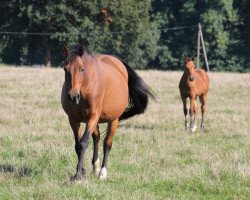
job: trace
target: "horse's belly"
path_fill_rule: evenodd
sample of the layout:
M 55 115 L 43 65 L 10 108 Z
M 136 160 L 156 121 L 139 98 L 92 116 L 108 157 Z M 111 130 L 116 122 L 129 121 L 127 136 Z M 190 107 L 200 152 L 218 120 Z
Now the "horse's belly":
M 126 84 L 122 84 L 124 85 L 121 85 L 117 88 L 113 88 L 111 91 L 111 89 L 105 94 L 102 106 L 101 119 L 100 117 L 101 122 L 103 120 L 111 121 L 120 117 L 127 107 L 128 105 L 129 94 L 128 93 L 128 87 Z

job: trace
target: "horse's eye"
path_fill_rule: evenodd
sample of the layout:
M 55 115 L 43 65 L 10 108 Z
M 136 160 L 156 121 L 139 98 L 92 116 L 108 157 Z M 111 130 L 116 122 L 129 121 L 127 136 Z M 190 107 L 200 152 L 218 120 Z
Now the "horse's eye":
M 80 72 L 82 72 L 80 73 L 84 72 L 84 68 L 81 68 Z

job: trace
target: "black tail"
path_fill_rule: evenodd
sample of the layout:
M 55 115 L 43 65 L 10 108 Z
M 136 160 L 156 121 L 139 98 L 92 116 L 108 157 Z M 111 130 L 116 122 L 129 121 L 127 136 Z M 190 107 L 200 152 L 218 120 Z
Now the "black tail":
M 127 119 L 134 116 L 135 115 L 143 113 L 146 109 L 148 104 L 148 98 L 150 97 L 155 100 L 155 97 L 150 90 L 150 89 L 138 74 L 127 64 L 121 60 L 125 66 L 127 70 L 128 74 L 128 78 L 129 96 L 129 104 L 124 113 L 120 116 L 119 121 Z

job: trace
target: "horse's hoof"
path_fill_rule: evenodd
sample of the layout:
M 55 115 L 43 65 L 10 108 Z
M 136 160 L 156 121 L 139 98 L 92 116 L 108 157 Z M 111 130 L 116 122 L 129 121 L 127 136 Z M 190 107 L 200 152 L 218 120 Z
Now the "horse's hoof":
M 81 168 L 80 170 L 76 172 L 75 177 L 74 175 L 71 179 L 71 181 L 75 181 L 83 179 L 86 173 L 84 168 Z
M 203 124 L 201 124 L 201 127 L 200 127 L 203 132 L 205 129 L 205 125 Z
M 83 179 L 84 177 L 84 175 L 82 175 L 76 174 L 75 176 L 71 177 L 70 181 L 71 179 L 71 182 L 75 181 L 79 181 Z
M 107 177 L 107 169 L 104 167 L 100 170 L 99 175 L 99 179 L 101 180 L 105 180 Z
M 99 175 L 100 169 L 100 162 L 99 157 L 93 165 L 93 172 L 97 177 Z
M 191 130 L 190 128 L 191 132 L 193 132 L 194 133 L 197 127 L 198 126 L 194 124 L 191 128 Z

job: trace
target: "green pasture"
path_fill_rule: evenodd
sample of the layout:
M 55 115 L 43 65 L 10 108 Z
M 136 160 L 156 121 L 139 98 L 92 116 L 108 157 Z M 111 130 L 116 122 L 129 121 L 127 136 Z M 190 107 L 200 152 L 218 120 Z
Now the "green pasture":
M 64 73 L 62 69 L 38 68 L 40 69 L 8 67 L 0 67 L 0 199 L 51 199 L 127 199 L 231 199 L 250 199 L 250 74 L 222 73 L 209 73 L 211 82 L 208 100 L 205 132 L 198 130 L 193 134 L 184 132 L 184 119 L 178 85 L 182 72 L 146 71 L 137 71 L 154 91 L 157 97 L 157 102 L 151 101 L 145 114 L 130 119 L 121 123 L 114 138 L 113 147 L 110 154 L 108 166 L 108 177 L 106 181 L 99 181 L 92 173 L 92 139 L 86 154 L 85 165 L 87 173 L 85 180 L 71 183 L 70 178 L 75 174 L 77 159 L 74 149 L 74 138 L 65 114 L 61 108 L 60 99 L 61 86 L 64 80 Z M 101 130 L 105 131 L 105 126 L 101 125 Z M 201 118 L 199 109 L 198 124 Z M 102 141 L 99 148 L 102 154 Z

